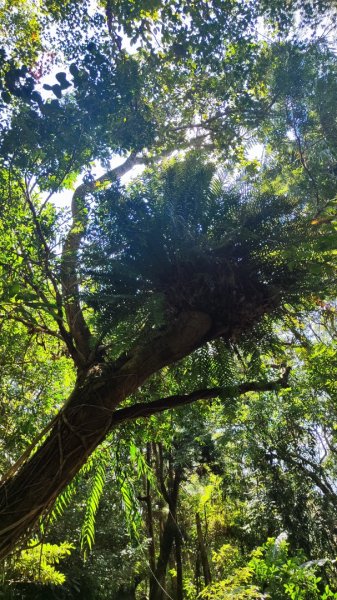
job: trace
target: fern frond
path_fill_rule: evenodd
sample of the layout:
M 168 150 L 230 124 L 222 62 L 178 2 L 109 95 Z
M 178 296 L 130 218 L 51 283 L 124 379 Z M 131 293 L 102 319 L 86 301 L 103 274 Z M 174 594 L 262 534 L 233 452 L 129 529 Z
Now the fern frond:
M 73 482 L 68 485 L 62 493 L 58 496 L 52 509 L 49 515 L 48 524 L 50 525 L 52 524 L 63 516 L 65 509 L 69 506 L 77 488 L 77 483 L 78 479 L 76 478 Z
M 81 532 L 80 545 L 84 558 L 86 558 L 89 551 L 93 548 L 95 537 L 95 532 L 96 516 L 104 489 L 106 478 L 107 465 L 105 461 L 101 461 L 97 463 L 92 481 L 90 493 L 87 499 L 87 503 L 86 510 Z

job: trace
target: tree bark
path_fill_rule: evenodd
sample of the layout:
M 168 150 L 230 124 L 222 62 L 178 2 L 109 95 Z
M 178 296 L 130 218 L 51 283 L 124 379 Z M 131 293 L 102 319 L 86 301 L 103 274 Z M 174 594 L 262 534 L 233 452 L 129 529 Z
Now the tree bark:
M 176 519 L 177 505 L 180 486 L 182 474 L 182 470 L 178 468 L 175 473 L 175 475 L 171 490 L 168 496 L 169 502 L 169 513 L 166 520 L 160 542 L 160 547 L 152 590 L 149 600 L 163 600 L 163 589 L 165 589 L 165 580 L 167 568 L 172 550 L 177 534 L 177 526 Z
M 177 579 L 176 582 L 176 600 L 183 600 L 183 573 L 182 550 L 182 539 L 181 532 L 177 530 L 175 538 L 176 560 Z
M 212 580 L 211 575 L 207 552 L 204 541 L 204 538 L 202 532 L 201 521 L 199 513 L 196 513 L 196 520 L 197 534 L 198 544 L 200 555 L 203 572 L 205 584 L 206 586 L 210 584 Z
M 201 589 L 200 581 L 201 577 L 200 568 L 200 552 L 198 547 L 195 565 L 195 584 L 197 596 L 200 593 Z
M 148 536 L 149 536 L 149 546 L 148 550 L 149 554 L 149 563 L 151 571 L 149 579 L 150 597 L 153 588 L 154 582 L 153 574 L 154 574 L 156 563 L 156 554 L 154 534 L 153 513 L 152 507 L 151 486 L 149 479 L 146 479 L 146 494 L 145 499 L 147 511 L 146 516 Z M 148 465 L 150 466 L 152 462 L 152 446 L 148 441 L 146 450 L 147 460 Z
M 143 160 L 132 152 L 129 157 L 119 166 L 105 173 L 100 177 L 90 182 L 83 183 L 77 187 L 73 195 L 71 205 L 72 223 L 64 242 L 62 251 L 61 266 L 62 297 L 59 302 L 61 322 L 62 326 L 60 330 L 75 364 L 79 370 L 90 367 L 94 363 L 95 355 L 95 341 L 86 322 L 80 300 L 78 269 L 78 256 L 81 244 L 87 228 L 88 212 L 86 201 L 88 195 L 94 192 L 98 185 L 115 181 L 131 170 L 137 164 L 141 164 Z M 63 304 L 69 329 L 69 335 L 62 322 Z M 48 257 L 46 257 L 48 268 Z
M 57 496 L 73 478 L 93 451 L 104 438 L 111 428 L 113 420 L 113 413 L 118 404 L 135 391 L 148 377 L 162 368 L 182 358 L 205 342 L 212 324 L 209 316 L 204 313 L 196 311 L 190 311 L 181 314 L 170 328 L 162 332 L 150 335 L 141 343 L 122 361 L 122 365 L 114 364 L 96 364 L 85 373 L 81 373 L 76 386 L 68 401 L 55 420 L 45 441 L 15 475 L 3 480 L 0 490 L 0 558 L 6 556 L 14 547 L 18 540 L 54 502 Z

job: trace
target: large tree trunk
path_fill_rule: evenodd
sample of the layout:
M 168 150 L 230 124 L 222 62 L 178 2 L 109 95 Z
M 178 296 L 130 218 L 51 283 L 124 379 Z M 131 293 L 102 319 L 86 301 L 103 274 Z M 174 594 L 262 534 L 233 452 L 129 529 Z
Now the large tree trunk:
M 203 312 L 191 311 L 182 314 L 168 330 L 154 334 L 140 344 L 122 361 L 122 365 L 114 364 L 96 364 L 86 374 L 82 373 L 74 390 L 65 406 L 55 420 L 47 437 L 41 446 L 19 469 L 13 476 L 4 479 L 0 488 L 0 557 L 6 556 L 13 548 L 19 539 L 53 503 L 58 495 L 72 479 L 93 451 L 104 438 L 113 425 L 113 412 L 117 405 L 136 390 L 149 376 L 162 368 L 182 358 L 206 341 L 210 336 L 211 318 Z

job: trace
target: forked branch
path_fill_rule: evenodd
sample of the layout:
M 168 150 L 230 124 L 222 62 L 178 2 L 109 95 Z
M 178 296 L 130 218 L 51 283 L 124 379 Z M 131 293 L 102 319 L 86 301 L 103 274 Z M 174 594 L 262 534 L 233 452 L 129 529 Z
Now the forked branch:
M 84 183 L 77 187 L 73 195 L 71 205 L 72 223 L 63 246 L 61 264 L 61 273 L 62 291 L 67 321 L 75 346 L 77 354 L 75 360 L 77 367 L 81 369 L 88 368 L 95 359 L 92 352 L 94 345 L 90 330 L 84 316 L 80 300 L 78 269 L 78 257 L 81 243 L 86 231 L 88 219 L 87 197 L 103 184 L 110 183 L 124 175 L 136 165 L 144 163 L 142 159 L 132 153 L 123 164 L 107 172 L 96 180 Z

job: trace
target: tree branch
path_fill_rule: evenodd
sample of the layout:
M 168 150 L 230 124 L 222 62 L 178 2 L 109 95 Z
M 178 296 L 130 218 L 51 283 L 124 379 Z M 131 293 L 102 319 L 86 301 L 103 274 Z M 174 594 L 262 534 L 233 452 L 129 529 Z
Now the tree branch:
M 318 472 L 317 466 L 310 462 L 305 458 L 303 463 L 299 460 L 296 460 L 292 455 L 284 453 L 281 454 L 277 452 L 270 452 L 268 456 L 277 460 L 283 460 L 287 464 L 292 466 L 300 471 L 313 481 L 322 492 L 332 503 L 335 507 L 337 504 L 337 498 L 336 494 L 330 484 L 326 479 L 327 478 L 322 479 L 322 474 Z M 309 464 L 313 469 L 312 471 L 307 467 L 305 463 Z
M 63 301 L 61 293 L 59 289 L 58 284 L 50 266 L 49 259 L 51 252 L 42 230 L 41 224 L 33 202 L 30 196 L 29 185 L 28 181 L 25 178 L 25 187 L 21 186 L 23 190 L 27 204 L 32 216 L 32 219 L 39 246 L 40 263 L 44 271 L 46 277 L 51 283 L 55 296 L 57 310 L 56 314 L 51 313 L 53 317 L 56 321 L 59 329 L 60 334 L 66 344 L 66 345 L 71 356 L 76 360 L 76 350 L 73 344 L 70 333 L 66 329 L 63 317 Z M 48 305 L 48 300 L 40 287 L 33 286 L 34 275 L 30 284 L 47 307 Z M 26 266 L 29 266 L 29 261 L 26 261 Z
M 111 418 L 111 428 L 125 421 L 134 420 L 140 418 L 146 418 L 157 413 L 187 405 L 199 400 L 209 400 L 217 397 L 228 398 L 238 395 L 242 395 L 251 392 L 259 392 L 274 391 L 280 388 L 288 387 L 288 380 L 291 367 L 287 367 L 282 375 L 279 379 L 268 382 L 260 382 L 256 381 L 243 383 L 237 386 L 223 387 L 216 387 L 197 390 L 189 394 L 179 394 L 163 398 L 147 403 L 140 403 L 117 410 L 113 414 Z
M 63 247 L 61 261 L 61 276 L 62 290 L 67 320 L 70 331 L 75 343 L 77 354 L 75 361 L 79 368 L 84 368 L 89 366 L 92 359 L 92 336 L 83 314 L 79 296 L 78 261 L 78 255 L 81 243 L 86 231 L 88 216 L 88 211 L 86 205 L 86 197 L 101 185 L 105 183 L 110 183 L 120 178 L 138 164 L 143 164 L 143 159 L 138 158 L 133 152 L 123 164 L 109 171 L 97 179 L 87 183 L 82 183 L 74 192 L 71 205 L 72 221 L 71 227 L 66 237 Z
M 37 322 L 32 318 L 32 320 L 29 320 L 17 314 L 13 311 L 6 311 L 4 315 L 0 315 L 0 319 L 2 318 L 7 320 L 11 320 L 15 322 L 18 322 L 24 325 L 30 333 L 39 333 L 48 335 L 56 338 L 59 340 L 63 340 L 63 338 L 59 332 L 51 329 L 47 325 L 42 325 Z
M 253 392 L 274 391 L 280 388 L 284 388 L 288 387 L 288 380 L 291 367 L 287 367 L 282 375 L 279 379 L 268 382 L 247 382 L 236 386 L 218 387 L 197 390 L 189 394 L 179 394 L 163 398 L 147 403 L 140 403 L 120 409 L 114 411 L 110 417 L 109 424 L 111 429 L 124 422 L 148 417 L 155 414 L 187 405 L 199 400 L 210 400 L 220 396 L 230 398 L 237 395 L 243 395 L 249 392 Z M 30 456 L 40 440 L 51 430 L 54 425 L 62 416 L 64 408 L 36 437 L 16 463 L 15 463 L 1 479 L 1 486 L 10 479 L 26 461 Z M 97 410 L 104 407 L 94 406 Z

